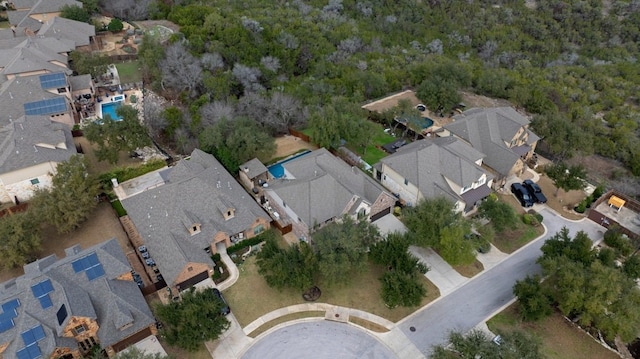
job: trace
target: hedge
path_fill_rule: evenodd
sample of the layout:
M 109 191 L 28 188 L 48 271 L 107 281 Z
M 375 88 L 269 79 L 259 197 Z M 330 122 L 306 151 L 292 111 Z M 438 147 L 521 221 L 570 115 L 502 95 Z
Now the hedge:
M 111 202 L 112 206 L 115 210 L 118 216 L 118 217 L 122 217 L 128 214 L 119 200 L 116 200 Z
M 110 188 L 112 178 L 117 178 L 118 182 L 123 182 L 137 177 L 161 168 L 166 167 L 166 162 L 160 159 L 156 159 L 148 162 L 139 166 L 124 167 L 116 168 L 108 172 L 101 174 L 98 178 L 101 184 Z
M 255 237 L 248 239 L 243 240 L 227 248 L 227 253 L 230 254 L 237 252 L 247 247 L 251 246 L 256 245 L 266 240 L 272 236 L 276 236 L 273 230 L 268 230 Z

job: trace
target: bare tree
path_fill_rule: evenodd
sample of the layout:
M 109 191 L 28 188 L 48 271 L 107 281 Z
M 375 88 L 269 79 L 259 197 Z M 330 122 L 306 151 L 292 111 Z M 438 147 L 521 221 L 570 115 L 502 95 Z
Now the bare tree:
M 216 101 L 207 104 L 200 108 L 201 119 L 203 127 L 213 126 L 221 120 L 226 119 L 230 121 L 234 119 L 237 115 L 234 106 L 225 101 Z
M 224 61 L 221 55 L 217 53 L 207 53 L 203 54 L 200 60 L 201 64 L 202 64 L 203 68 L 213 72 L 213 71 L 224 68 Z
M 144 123 L 145 123 L 149 131 L 150 136 L 153 138 L 157 138 L 167 125 L 167 121 L 163 115 L 164 107 L 164 100 L 152 92 L 148 92 L 145 96 L 143 104 Z
M 277 73 L 280 68 L 280 60 L 276 57 L 270 56 L 266 56 L 261 59 L 261 65 L 266 69 L 272 72 Z
M 136 20 L 143 20 L 148 18 L 149 14 L 148 8 L 154 0 L 100 0 L 99 3 L 101 8 L 105 11 L 121 19 Z
M 287 133 L 290 127 L 299 127 L 306 121 L 308 114 L 307 110 L 298 99 L 293 97 L 290 95 L 279 92 L 274 92 L 271 97 L 268 108 L 265 114 L 265 121 L 268 126 L 272 128 L 278 133 Z
M 246 92 L 257 92 L 265 89 L 259 81 L 262 74 L 260 70 L 256 68 L 249 67 L 238 63 L 233 66 L 232 74 L 243 87 Z
M 165 58 L 159 63 L 163 78 L 162 82 L 163 86 L 169 87 L 175 90 L 182 91 L 187 91 L 191 97 L 197 96 L 197 90 L 202 84 L 202 69 L 199 60 L 189 53 L 182 43 L 178 42 L 167 47 L 165 54 Z

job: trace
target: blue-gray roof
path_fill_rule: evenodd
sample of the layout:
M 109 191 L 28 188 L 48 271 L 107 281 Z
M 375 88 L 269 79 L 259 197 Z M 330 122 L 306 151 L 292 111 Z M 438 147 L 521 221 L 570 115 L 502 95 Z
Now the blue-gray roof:
M 40 100 L 38 101 L 23 104 L 26 115 L 50 115 L 63 113 L 68 111 L 66 98 L 61 96 L 56 98 Z
M 59 73 L 54 73 L 42 75 L 39 77 L 41 85 L 43 89 L 55 89 L 65 87 L 67 86 L 67 79 L 65 73 L 61 72 L 57 72 Z

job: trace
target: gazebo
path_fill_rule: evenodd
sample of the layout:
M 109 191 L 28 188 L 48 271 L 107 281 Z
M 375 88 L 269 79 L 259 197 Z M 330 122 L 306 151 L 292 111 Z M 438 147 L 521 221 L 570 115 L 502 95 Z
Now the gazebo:
M 614 195 L 613 195 L 609 198 L 608 203 L 608 204 L 610 207 L 614 207 L 619 212 L 626 202 L 626 201 Z

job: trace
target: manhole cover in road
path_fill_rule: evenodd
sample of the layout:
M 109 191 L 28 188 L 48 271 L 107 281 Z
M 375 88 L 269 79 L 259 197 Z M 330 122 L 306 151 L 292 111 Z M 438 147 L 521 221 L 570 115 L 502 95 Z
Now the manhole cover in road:
M 416 330 L 416 328 L 412 326 L 408 329 L 412 332 L 415 332 Z

